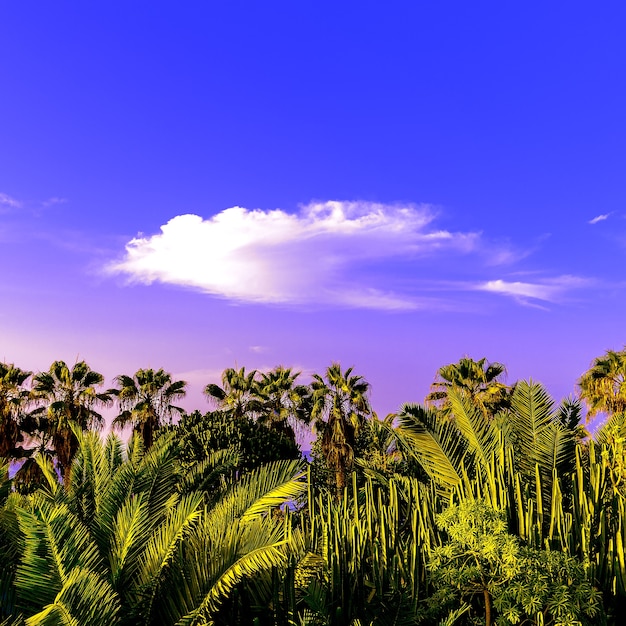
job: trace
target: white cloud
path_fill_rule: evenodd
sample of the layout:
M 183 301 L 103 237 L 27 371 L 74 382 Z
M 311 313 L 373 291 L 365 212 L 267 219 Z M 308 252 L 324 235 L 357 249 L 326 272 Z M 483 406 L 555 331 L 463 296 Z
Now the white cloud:
M 10 209 L 16 209 L 22 207 L 22 203 L 8 195 L 0 192 L 0 211 L 3 209 L 7 210 Z
M 190 214 L 176 216 L 163 225 L 156 235 L 139 235 L 127 243 L 124 257 L 107 265 L 107 272 L 126 275 L 130 281 L 148 284 L 156 282 L 183 286 L 238 302 L 269 303 L 313 308 L 331 306 L 385 310 L 466 310 L 476 303 L 465 295 L 468 291 L 494 293 L 512 298 L 520 304 L 538 306 L 542 302 L 563 302 L 572 291 L 593 285 L 591 280 L 569 275 L 542 278 L 509 274 L 508 278 L 488 280 L 484 274 L 496 264 L 515 264 L 533 251 L 517 249 L 509 241 L 487 242 L 478 232 L 455 232 L 436 228 L 435 211 L 428 205 L 387 205 L 378 203 L 329 201 L 312 203 L 291 214 L 279 209 L 267 211 L 232 207 L 206 219 Z M 263 346 L 250 346 L 250 351 L 262 353 Z
M 606 220 L 610 217 L 611 213 L 606 213 L 608 214 L 602 214 L 595 217 L 587 222 L 592 225 L 593 225 L 605 220 Z
M 380 309 L 407 309 L 421 306 L 417 300 L 378 286 L 370 274 L 372 269 L 380 269 L 389 259 L 401 257 L 421 258 L 442 252 L 462 255 L 478 248 L 480 236 L 476 233 L 457 233 L 433 228 L 434 212 L 429 205 L 388 205 L 375 203 L 328 201 L 308 204 L 292 215 L 282 210 L 262 211 L 235 207 L 227 209 L 208 219 L 195 215 L 178 215 L 161 227 L 161 233 L 150 236 L 138 236 L 127 244 L 124 258 L 109 265 L 108 271 L 127 274 L 131 279 L 149 284 L 155 281 L 186 286 L 237 301 L 315 305 L 323 304 Z
M 48 208 L 55 205 L 67 203 L 67 199 L 66 198 L 56 197 L 52 197 L 42 202 L 42 206 L 45 208 Z
M 538 300 L 546 302 L 559 302 L 571 290 L 589 286 L 591 282 L 589 279 L 567 275 L 535 282 L 509 281 L 498 279 L 479 284 L 477 289 L 512 297 L 525 304 L 529 300 Z

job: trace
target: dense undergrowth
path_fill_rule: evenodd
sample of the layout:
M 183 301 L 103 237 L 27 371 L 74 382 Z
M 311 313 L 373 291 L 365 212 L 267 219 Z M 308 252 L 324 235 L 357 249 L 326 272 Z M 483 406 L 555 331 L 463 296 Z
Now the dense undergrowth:
M 3 457 L 0 499 L 0 623 L 4 625 L 335 625 L 503 625 L 617 624 L 626 609 L 626 451 L 626 415 L 617 395 L 598 409 L 609 413 L 605 425 L 590 438 L 581 424 L 581 407 L 575 398 L 556 405 L 540 384 L 524 380 L 508 387 L 501 383 L 499 365 L 465 359 L 452 372 L 443 367 L 425 406 L 409 405 L 382 421 L 370 412 L 366 381 L 335 364 L 309 386 L 295 385 L 296 375 L 280 367 L 263 377 L 227 370 L 221 387 L 206 386 L 215 406 L 211 412 L 184 414 L 174 425 L 148 401 L 158 396 L 155 371 L 143 376 L 154 386 L 142 390 L 140 377 L 126 377 L 123 388 L 136 387 L 121 422 L 133 424 L 135 432 L 126 444 L 113 433 L 104 438 L 89 421 L 96 392 L 77 393 L 89 369 L 51 368 L 47 396 L 40 377 L 26 394 L 24 378 L 3 370 Z M 311 464 L 301 458 L 296 441 L 297 424 L 315 424 L 317 435 Z M 593 387 L 582 377 L 581 399 L 589 401 Z M 76 405 L 57 391 L 64 379 Z M 161 371 L 161 388 L 176 384 Z M 454 374 L 468 370 L 474 375 L 454 378 Z M 86 391 L 101 381 L 93 377 Z

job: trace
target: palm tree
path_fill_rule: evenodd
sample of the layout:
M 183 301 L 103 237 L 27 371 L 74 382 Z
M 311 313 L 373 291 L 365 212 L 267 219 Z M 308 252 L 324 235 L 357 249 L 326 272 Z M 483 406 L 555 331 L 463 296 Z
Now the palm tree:
M 73 465 L 73 483 L 68 491 L 63 491 L 50 464 L 38 458 L 47 482 L 32 499 L 14 504 L 20 533 L 15 532 L 19 563 L 6 577 L 15 593 L 17 609 L 29 624 L 88 624 L 96 626 L 173 626 L 177 624 L 239 623 L 216 619 L 223 613 L 235 589 L 246 585 L 269 606 L 271 598 L 265 597 L 272 581 L 273 569 L 286 567 L 288 554 L 296 546 L 286 520 L 271 514 L 274 509 L 300 496 L 306 489 L 301 465 L 296 461 L 280 461 L 258 469 L 223 488 L 214 503 L 194 487 L 212 477 L 225 475 L 218 468 L 223 458 L 207 459 L 181 471 L 176 444 L 171 436 L 160 437 L 146 453 L 135 441 L 124 456 L 121 440 L 111 434 L 105 443 L 96 433 L 79 434 L 79 450 Z
M 270 428 L 283 434 L 295 443 L 296 439 L 294 428 L 299 424 L 307 424 L 310 420 L 310 406 L 311 390 L 309 386 L 296 384 L 296 380 L 299 376 L 300 372 L 293 373 L 291 369 L 279 366 L 268 372 L 260 374 L 261 378 L 256 385 L 256 395 L 261 404 L 258 422 Z
M 403 454 L 416 460 L 439 492 L 449 495 L 456 487 L 472 485 L 482 497 L 488 496 L 494 505 L 507 505 L 510 519 L 517 520 L 522 538 L 533 536 L 538 543 L 557 522 L 557 518 L 543 512 L 555 513 L 558 504 L 571 501 L 571 481 L 576 462 L 577 419 L 568 415 L 573 409 L 568 401 L 557 407 L 542 385 L 529 381 L 520 381 L 515 388 L 505 420 L 487 420 L 481 410 L 466 393 L 454 388 L 449 391 L 451 419 L 443 418 L 441 414 L 419 405 L 405 405 L 398 417 L 398 424 L 393 430 Z
M 366 416 L 371 415 L 371 408 L 367 396 L 369 384 L 362 376 L 352 375 L 352 368 L 348 368 L 342 373 L 340 363 L 334 363 L 326 369 L 325 379 L 315 373 L 312 384 L 313 396 L 312 417 L 315 421 L 315 427 L 321 440 L 322 453 L 329 467 L 334 473 L 336 494 L 338 498 L 342 497 L 348 474 L 352 468 L 354 457 L 354 448 L 356 435 Z
M 172 377 L 162 369 L 156 371 L 152 369 L 139 369 L 133 376 L 121 375 L 115 378 L 119 388 L 111 390 L 112 394 L 116 396 L 121 413 L 113 420 L 113 426 L 120 429 L 130 424 L 136 433 L 140 434 L 146 449 L 153 445 L 155 432 L 167 422 L 171 423 L 173 414 L 183 414 L 185 410 L 171 403 L 186 396 L 186 381 L 172 381 Z
M 236 419 L 251 414 L 256 416 L 262 407 L 257 396 L 257 371 L 253 370 L 247 374 L 243 366 L 239 371 L 229 367 L 222 372 L 222 386 L 215 384 L 208 384 L 205 388 L 204 392 L 208 399 L 217 409 L 230 414 Z
M 22 386 L 32 373 L 16 367 L 12 364 L 0 363 L 0 458 L 8 459 L 16 455 L 18 443 L 23 440 L 21 425 L 25 415 L 25 406 L 29 398 L 29 391 Z
M 605 355 L 594 359 L 591 368 L 582 375 L 578 382 L 581 398 L 588 406 L 588 418 L 600 412 L 610 414 L 626 412 L 626 346 L 622 351 L 616 351 L 608 350 Z
M 497 362 L 490 363 L 484 357 L 477 361 L 467 357 L 463 357 L 456 363 L 450 364 L 439 368 L 435 381 L 431 386 L 431 391 L 426 398 L 426 404 L 440 409 L 446 414 L 450 414 L 449 390 L 456 389 L 470 396 L 475 404 L 480 407 L 486 416 L 492 417 L 500 410 L 507 407 L 512 389 L 499 380 L 506 372 L 505 366 Z
M 65 487 L 69 487 L 71 463 L 78 448 L 78 440 L 72 429 L 83 431 L 103 425 L 102 415 L 96 411 L 95 407 L 108 405 L 111 401 L 111 392 L 97 392 L 96 387 L 101 386 L 104 380 L 103 375 L 94 371 L 83 361 L 78 362 L 70 369 L 64 361 L 55 361 L 47 372 L 38 373 L 34 378 L 31 396 L 36 400 L 45 404 L 32 412 L 34 416 L 40 418 L 41 427 L 50 435 Z

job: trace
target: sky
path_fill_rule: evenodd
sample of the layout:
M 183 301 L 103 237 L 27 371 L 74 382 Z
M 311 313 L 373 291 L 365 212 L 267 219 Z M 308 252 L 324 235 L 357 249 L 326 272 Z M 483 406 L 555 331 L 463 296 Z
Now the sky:
M 337 361 L 371 383 L 371 403 L 380 416 L 424 399 L 439 367 L 467 356 L 505 363 L 509 382 L 531 378 L 544 384 L 557 400 L 576 391 L 576 381 L 596 357 L 626 344 L 626 95 L 623 3 L 541 2 L 269 2 L 69 1 L 0 4 L 0 360 L 37 372 L 46 370 L 54 360 L 85 360 L 113 386 L 115 375 L 159 367 L 190 383 L 185 408 L 209 409 L 201 390 L 227 367 L 266 369 L 280 364 L 310 376 Z

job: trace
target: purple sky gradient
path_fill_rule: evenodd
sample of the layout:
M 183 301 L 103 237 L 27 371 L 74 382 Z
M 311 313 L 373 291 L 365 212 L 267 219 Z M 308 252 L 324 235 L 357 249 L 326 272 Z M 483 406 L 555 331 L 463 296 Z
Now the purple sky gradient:
M 130 3 L 114 2 L 31 6 L 4 2 L 0 10 L 0 251 L 0 359 L 38 372 L 54 361 L 84 359 L 108 378 L 143 367 L 164 368 L 191 383 L 186 408 L 208 408 L 200 390 L 226 367 L 269 368 L 282 363 L 311 374 L 338 360 L 371 382 L 373 406 L 382 416 L 408 402 L 422 402 L 438 367 L 467 355 L 506 363 L 510 381 L 530 377 L 544 383 L 557 399 L 574 392 L 576 380 L 596 355 L 625 346 L 626 232 L 626 96 L 623 33 L 626 7 L 614 1 L 599 6 L 533 2 L 513 7 L 500 3 L 328 2 Z

